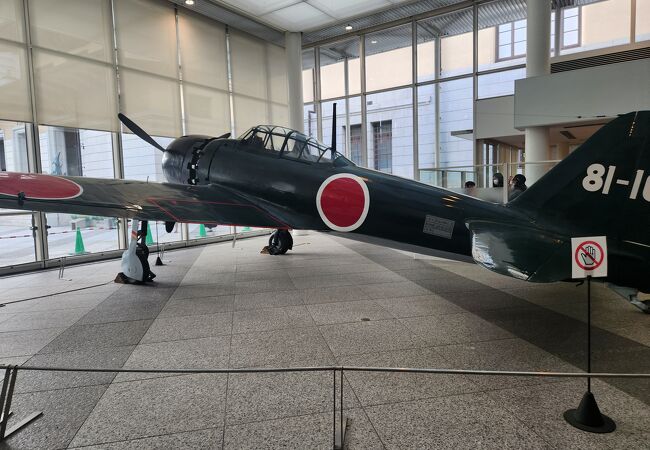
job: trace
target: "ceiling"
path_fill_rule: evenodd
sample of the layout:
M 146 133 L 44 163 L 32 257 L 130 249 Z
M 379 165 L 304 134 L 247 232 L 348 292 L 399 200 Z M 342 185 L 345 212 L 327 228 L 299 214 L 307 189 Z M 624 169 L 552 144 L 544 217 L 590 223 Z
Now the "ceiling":
M 472 0 L 194 0 L 194 5 L 188 7 L 183 0 L 168 0 L 173 3 L 229 25 L 273 43 L 284 45 L 284 31 L 303 31 L 303 46 L 357 36 L 360 31 L 390 23 L 403 23 L 411 18 L 430 18 L 418 22 L 418 39 L 425 40 L 439 36 L 463 33 L 472 30 Z M 526 0 L 475 0 L 479 5 L 479 28 L 489 27 L 504 21 L 517 20 L 525 17 Z M 602 0 L 552 0 L 552 8 L 593 3 Z M 443 13 L 436 17 L 430 17 L 434 12 Z M 350 25 L 353 29 L 345 30 L 346 25 Z
M 231 9 L 282 31 L 308 31 L 325 27 L 357 17 L 367 15 L 378 11 L 392 8 L 404 4 L 411 3 L 415 0 L 208 0 L 211 2 Z

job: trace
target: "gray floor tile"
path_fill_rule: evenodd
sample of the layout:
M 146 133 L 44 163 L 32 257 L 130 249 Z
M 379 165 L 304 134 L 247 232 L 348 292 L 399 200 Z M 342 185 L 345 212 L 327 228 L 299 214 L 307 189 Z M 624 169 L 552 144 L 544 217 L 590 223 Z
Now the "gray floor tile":
M 0 332 L 34 330 L 50 328 L 64 328 L 73 324 L 90 310 L 79 308 L 77 309 L 72 309 L 49 311 L 43 311 L 23 313 L 18 313 L 5 320 L 0 323 Z
M 587 433 L 572 427 L 563 418 L 563 411 L 577 407 L 585 390 L 585 380 L 576 380 L 567 382 L 515 388 L 490 392 L 489 395 L 502 407 L 508 410 L 555 448 L 577 448 L 582 449 L 605 448 L 621 448 L 621 436 L 644 436 L 647 442 L 650 437 L 647 426 L 650 421 L 650 411 L 646 405 L 607 385 L 596 381 L 593 385 L 593 391 L 602 412 L 614 419 L 617 425 L 616 432 L 609 434 L 601 434 Z
M 85 387 L 19 394 L 15 394 L 13 398 L 12 407 L 14 414 L 9 422 L 9 427 L 21 420 L 33 412 L 43 412 L 43 416 L 30 424 L 27 428 L 10 437 L 6 442 L 6 449 L 40 449 L 65 448 L 73 438 L 75 434 L 107 388 L 106 386 L 90 386 Z
M 293 290 L 282 290 L 274 292 L 264 292 L 245 294 L 239 294 L 235 296 L 234 305 L 235 311 L 244 310 L 276 307 L 289 306 L 297 306 L 303 304 L 303 294 L 301 291 Z
M 182 316 L 203 315 L 228 312 L 233 311 L 234 295 L 225 295 L 227 296 L 209 297 L 204 297 L 188 299 L 170 300 L 160 313 L 158 317 L 173 317 Z
M 0 357 L 10 357 L 17 356 L 32 355 L 38 352 L 65 330 L 62 328 L 49 328 L 47 329 L 10 332 L 0 333 Z
M 152 324 L 142 339 L 141 343 L 148 343 L 200 338 L 207 337 L 230 334 L 232 327 L 232 312 L 224 313 L 184 316 L 158 317 Z
M 361 288 L 369 297 L 374 299 L 400 297 L 416 296 L 421 295 L 428 295 L 432 293 L 430 291 L 410 281 L 399 281 L 390 283 L 370 284 L 361 286 Z
M 236 294 L 248 294 L 268 292 L 276 292 L 286 290 L 291 290 L 295 289 L 289 277 L 284 278 L 264 280 L 244 281 L 237 281 L 235 284 Z
M 314 326 L 314 322 L 305 305 L 295 306 L 238 311 L 233 312 L 233 318 L 232 333 L 242 333 L 268 331 L 289 328 Z
M 547 372 L 578 372 L 579 369 L 552 355 L 520 339 L 504 339 L 500 340 L 443 346 L 437 348 L 438 352 L 443 356 L 448 363 L 449 367 L 462 369 Z M 505 376 L 469 376 L 472 380 L 484 390 L 501 389 L 520 386 L 562 381 L 558 378 L 510 377 Z
M 398 320 L 383 320 L 381 321 L 374 321 L 320 326 L 319 328 L 335 356 L 395 350 L 422 347 L 422 343 L 417 341 L 411 333 Z
M 305 304 L 314 304 L 340 302 L 355 301 L 360 300 L 369 299 L 368 295 L 358 286 L 336 286 L 332 287 L 327 287 L 302 290 Z
M 73 439 L 71 446 L 79 446 L 99 444 L 106 442 L 122 441 L 165 434 L 176 433 L 201 429 L 221 427 L 223 423 L 226 383 L 226 375 L 206 374 L 208 375 L 187 375 L 112 384 Z
M 324 288 L 338 286 L 349 286 L 355 284 L 353 280 L 350 279 L 350 276 L 344 274 L 322 275 L 323 276 L 317 274 L 317 270 L 315 269 L 316 274 L 312 276 L 298 277 L 293 277 L 292 282 L 297 289 L 311 289 Z
M 373 405 L 406 401 L 473 392 L 481 390 L 465 376 L 431 374 L 364 372 L 346 371 L 345 376 L 350 382 L 355 393 L 363 405 Z M 347 366 L 425 368 L 438 369 L 450 368 L 444 358 L 433 348 L 417 349 L 355 355 L 338 358 L 338 363 Z
M 95 350 L 72 352 L 63 352 L 44 354 L 36 354 L 23 366 L 46 367 L 83 368 L 121 368 L 131 354 L 135 346 L 104 348 L 99 351 Z M 106 373 L 96 372 L 72 372 L 38 371 L 21 370 L 17 378 L 16 387 L 16 392 L 29 392 L 77 387 L 110 384 L 116 374 L 115 372 Z
M 465 313 L 461 314 L 450 314 L 442 316 L 431 316 L 399 319 L 399 321 L 427 345 L 434 346 L 501 339 L 512 338 L 512 334 L 486 321 L 481 319 L 470 313 Z
M 326 413 L 301 416 L 261 422 L 233 425 L 226 427 L 224 449 L 275 449 L 280 448 L 303 449 L 332 449 L 332 415 Z M 347 430 L 346 442 L 349 449 L 378 449 L 383 447 L 379 439 L 363 410 L 354 409 L 346 412 L 350 420 Z
M 359 322 L 363 319 L 376 320 L 389 319 L 393 317 L 376 302 L 371 300 L 360 300 L 360 301 L 332 303 L 309 305 L 307 307 L 315 322 L 320 325 L 340 323 Z
M 138 450 L 161 449 L 195 449 L 199 450 L 222 449 L 223 430 L 217 428 L 209 429 L 170 434 L 110 443 L 105 443 L 95 446 L 73 447 L 88 450 Z
M 44 354 L 47 353 L 81 351 L 89 351 L 112 347 L 120 347 L 132 345 L 136 345 L 145 333 L 153 320 L 142 320 L 140 321 L 107 323 L 101 324 L 82 325 L 70 327 L 53 340 L 38 353 Z
M 231 424 L 251 422 L 257 422 L 287 417 L 332 411 L 333 391 L 333 375 L 331 371 L 325 372 L 315 372 L 230 374 L 228 386 L 228 398 L 226 423 Z M 350 389 L 350 385 L 346 382 L 344 389 L 345 410 L 359 406 L 357 399 Z M 337 406 L 340 400 L 337 386 Z M 337 377 L 337 383 L 341 380 Z
M 228 367 L 230 336 L 216 336 L 212 337 L 166 342 L 162 342 L 138 345 L 124 365 L 124 369 L 219 369 Z M 121 373 L 116 377 L 115 382 L 160 377 L 169 375 L 156 373 Z
M 408 448 L 428 449 L 439 448 L 497 448 L 501 449 L 548 448 L 533 431 L 520 423 L 515 417 L 499 407 L 497 403 L 481 394 L 464 395 L 369 407 L 365 410 L 387 449 Z
M 249 271 L 237 272 L 235 278 L 237 282 L 257 281 L 270 280 L 281 280 L 288 281 L 289 275 L 286 269 L 279 269 L 274 269 L 259 271 Z
M 178 287 L 172 295 L 170 300 L 191 299 L 203 297 L 215 297 L 235 294 L 234 293 L 234 283 L 230 283 L 226 284 L 222 283 L 223 284 L 201 285 L 185 285 Z
M 418 317 L 422 316 L 451 314 L 464 312 L 464 310 L 452 303 L 434 294 L 428 295 L 378 299 L 375 301 L 389 312 L 393 317 L 397 318 Z
M 276 331 L 238 334 L 232 336 L 230 361 L 232 367 L 257 367 L 308 366 L 328 364 L 333 363 L 333 357 L 327 345 L 316 327 L 306 328 L 288 329 Z

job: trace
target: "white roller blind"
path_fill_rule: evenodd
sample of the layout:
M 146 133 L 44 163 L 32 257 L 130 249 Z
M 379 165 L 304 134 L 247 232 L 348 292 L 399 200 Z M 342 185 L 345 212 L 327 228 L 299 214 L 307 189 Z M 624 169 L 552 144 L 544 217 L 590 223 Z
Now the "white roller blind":
M 266 52 L 266 44 L 259 40 L 234 30 L 230 34 L 230 43 L 232 75 L 233 90 L 235 93 L 242 94 L 262 99 L 267 99 L 267 76 L 266 67 L 267 63 Z
M 127 69 L 121 69 L 120 75 L 121 85 L 122 107 L 123 112 L 150 134 L 156 136 L 163 136 L 176 137 L 182 135 L 181 128 L 180 99 L 178 82 L 175 80 L 151 75 Z
M 24 42 L 24 29 L 23 6 L 22 0 L 0 0 L 0 38 L 18 42 Z
M 139 70 L 163 76 L 177 78 L 177 52 L 176 31 L 174 10 L 172 4 L 148 0 L 115 0 L 115 18 L 117 34 L 118 59 L 120 66 Z
M 274 125 L 287 126 L 289 125 L 289 119 L 288 106 L 272 103 L 270 108 L 271 112 L 269 121 Z
M 202 87 L 189 84 L 184 84 L 184 90 L 186 129 L 186 134 L 205 134 L 211 136 L 216 136 L 221 135 L 230 131 L 230 115 L 229 98 L 227 92 Z
M 269 119 L 267 113 L 267 103 L 265 101 L 239 95 L 235 95 L 234 98 L 235 134 L 240 135 L 249 128 L 256 125 L 269 123 Z
M 27 70 L 27 56 L 25 47 L 21 44 L 13 44 L 4 42 L 0 42 L 0 119 L 18 121 L 32 121 L 31 106 L 29 94 L 29 82 Z
M 33 52 L 36 102 L 39 123 L 49 125 L 62 126 L 85 129 L 113 131 L 117 130 L 115 73 L 111 65 L 91 60 L 35 48 Z
M 112 37 L 110 11 L 110 5 L 108 0 L 69 0 L 63 1 L 41 0 L 29 0 L 30 12 L 30 21 L 32 44 L 41 48 L 56 50 L 64 53 L 93 59 L 108 63 L 112 63 Z
M 284 48 L 273 44 L 267 44 L 267 67 L 269 90 L 269 101 L 285 104 L 288 104 L 287 79 L 286 54 Z
M 184 81 L 202 85 L 208 87 L 225 90 L 228 88 L 227 71 L 226 38 L 225 27 L 218 22 L 181 12 L 179 16 L 179 39 L 182 58 L 183 76 Z

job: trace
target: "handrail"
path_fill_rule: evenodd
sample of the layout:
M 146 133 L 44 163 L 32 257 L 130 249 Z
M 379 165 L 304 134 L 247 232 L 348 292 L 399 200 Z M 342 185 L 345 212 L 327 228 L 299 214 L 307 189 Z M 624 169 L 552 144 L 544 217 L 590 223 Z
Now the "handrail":
M 505 165 L 521 165 L 523 166 L 528 165 L 558 163 L 563 160 L 543 160 L 545 161 L 511 162 L 494 163 L 484 164 L 469 165 L 455 166 L 450 166 L 430 168 L 421 168 L 417 170 L 422 171 L 441 171 L 457 169 L 481 168 L 490 167 L 501 167 Z
M 407 368 L 360 366 L 323 366 L 246 368 L 210 369 L 146 369 L 104 368 L 82 368 L 31 366 L 0 365 L 0 369 L 13 368 L 21 370 L 70 372 L 87 372 L 150 373 L 186 373 L 190 374 L 231 373 L 264 373 L 297 372 L 338 371 L 353 371 L 415 373 L 447 374 L 520 376 L 543 377 L 592 378 L 650 378 L 650 374 L 629 373 L 593 372 L 550 372 L 464 369 Z
M 5 375 L 0 396 L 0 443 L 42 416 L 40 411 L 32 413 L 7 431 L 11 408 L 13 393 L 17 375 L 19 371 L 93 372 L 193 374 L 267 373 L 306 372 L 331 372 L 333 376 L 332 421 L 332 449 L 341 450 L 345 449 L 346 431 L 348 422 L 344 415 L 343 385 L 344 381 L 344 371 L 400 373 L 445 374 L 495 376 L 552 377 L 583 378 L 650 378 L 650 374 L 615 373 L 562 372 L 508 371 L 467 369 L 449 369 L 346 366 L 279 367 L 212 369 L 147 369 L 83 368 L 9 365 L 0 364 L 0 370 L 4 369 Z M 337 420 L 337 372 L 339 372 L 339 395 L 338 410 L 339 420 Z

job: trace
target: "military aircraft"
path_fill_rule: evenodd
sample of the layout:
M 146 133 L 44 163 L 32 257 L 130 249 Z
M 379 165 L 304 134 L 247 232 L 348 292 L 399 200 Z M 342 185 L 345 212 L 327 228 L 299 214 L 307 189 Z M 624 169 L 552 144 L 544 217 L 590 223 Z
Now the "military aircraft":
M 608 242 L 609 271 L 606 283 L 647 313 L 650 305 L 637 299 L 637 291 L 650 292 L 650 154 L 650 111 L 628 113 L 611 121 L 521 195 L 503 206 L 396 176 L 357 166 L 335 150 L 335 143 L 329 147 L 292 129 L 274 126 L 255 126 L 238 138 L 191 135 L 177 138 L 166 149 L 156 143 L 150 136 L 122 114 L 119 119 L 137 135 L 163 152 L 163 170 L 169 183 L 59 176 L 27 173 L 0 173 L 0 208 L 124 217 L 135 219 L 165 221 L 169 232 L 176 222 L 211 223 L 280 229 L 271 239 L 274 253 L 284 253 L 291 245 L 289 230 L 305 229 L 331 232 L 351 238 L 477 264 L 497 273 L 533 282 L 569 281 L 571 277 L 571 237 L 605 235 Z M 136 233 L 125 255 L 127 273 L 140 280 L 148 273 L 134 262 Z

